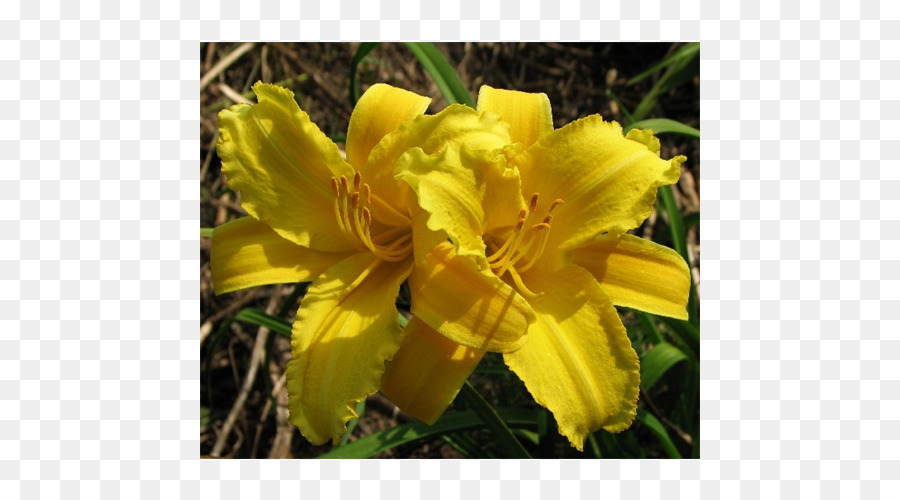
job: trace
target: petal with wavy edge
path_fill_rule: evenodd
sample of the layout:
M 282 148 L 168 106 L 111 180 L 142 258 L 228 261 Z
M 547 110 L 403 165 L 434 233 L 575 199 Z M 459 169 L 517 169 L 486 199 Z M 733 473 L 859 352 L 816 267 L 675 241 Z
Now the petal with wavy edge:
M 386 135 L 396 129 L 405 121 L 423 115 L 432 99 L 385 84 L 378 83 L 370 87 L 360 98 L 351 115 L 346 140 L 346 149 L 347 161 L 357 170 L 361 169 L 375 145 Z
M 298 106 L 291 91 L 273 85 L 258 83 L 253 88 L 260 102 L 255 105 L 238 104 L 219 113 L 219 136 L 217 148 L 230 189 L 241 192 L 241 206 L 251 215 L 267 224 L 283 237 L 300 245 L 318 250 L 339 252 L 353 249 L 337 227 L 333 212 L 332 176 L 346 176 L 352 180 L 354 170 L 342 159 L 338 149 Z
M 418 262 L 409 278 L 409 284 L 412 301 L 412 313 L 433 328 L 456 343 L 478 349 L 499 352 L 508 352 L 520 348 L 526 341 L 525 330 L 535 319 L 533 312 L 527 301 L 508 285 L 494 275 L 486 264 L 481 271 L 472 258 L 457 255 L 452 244 L 445 242 L 433 249 L 422 262 Z
M 451 105 L 435 115 L 424 115 L 405 122 L 395 131 L 387 135 L 375 146 L 361 172 L 363 181 L 371 186 L 373 202 L 372 216 L 391 225 L 409 224 L 409 205 L 415 203 L 415 198 L 408 185 L 395 179 L 395 167 L 399 158 L 411 148 L 418 147 L 429 156 L 453 144 L 465 144 L 472 150 L 491 150 L 500 148 L 508 142 L 507 124 L 499 121 L 497 116 L 480 116 L 474 110 L 463 105 Z
M 626 233 L 620 238 L 606 236 L 573 251 L 573 262 L 590 271 L 615 305 L 625 306 L 655 314 L 686 320 L 688 316 L 686 308 L 690 286 L 690 272 L 683 258 L 674 250 Z
M 474 349 L 457 344 L 428 326 L 425 322 L 414 316 L 405 329 L 406 333 L 400 348 L 392 360 L 387 363 L 381 384 L 381 392 L 406 413 L 431 425 L 439 418 L 454 399 L 462 386 L 483 357 L 486 351 Z
M 312 281 L 333 264 L 349 256 L 349 253 L 336 253 L 316 251 L 298 245 L 281 237 L 267 225 L 251 217 L 244 217 L 229 222 L 216 228 L 212 235 L 210 253 L 210 266 L 215 293 L 220 294 L 251 287 L 272 284 Z
M 377 391 L 384 368 L 384 362 L 394 356 L 403 338 L 394 303 L 401 285 L 412 267 L 412 257 L 396 264 L 382 261 L 367 253 L 358 253 L 332 266 L 312 285 L 301 303 L 292 333 L 292 359 L 288 364 L 286 375 L 291 421 L 312 444 L 321 445 L 330 439 L 336 444 L 345 430 L 347 421 L 357 416 L 354 409 L 357 403 Z
M 504 354 L 505 363 L 518 375 L 537 402 L 552 411 L 562 435 L 566 436 L 575 448 L 582 450 L 584 441 L 589 434 L 601 428 L 611 432 L 618 432 L 630 426 L 635 416 L 640 380 L 639 363 L 614 306 L 591 275 L 577 266 L 572 265 L 553 273 L 545 273 L 533 270 L 521 276 L 532 290 L 544 291 L 544 296 L 532 303 L 538 319 L 528 330 L 528 341 L 517 351 Z
M 654 151 L 653 142 L 646 132 L 629 133 L 629 138 L 624 137 L 619 123 L 603 121 L 597 114 L 569 124 L 543 136 L 535 145 L 513 160 L 521 173 L 524 194 L 539 193 L 538 213 L 544 210 L 556 199 L 562 199 L 565 203 L 555 209 L 548 247 L 568 250 L 589 242 L 602 233 L 618 236 L 640 225 L 650 214 L 659 186 L 677 182 L 680 175 L 680 166 L 687 158 L 679 156 L 667 161 L 658 157 L 658 140 Z
M 545 93 L 529 93 L 511 90 L 495 89 L 484 84 L 479 91 L 477 106 L 479 112 L 487 111 L 499 114 L 504 121 L 510 124 L 510 141 L 521 143 L 526 149 L 536 142 L 541 136 L 553 130 L 552 111 L 549 99 Z

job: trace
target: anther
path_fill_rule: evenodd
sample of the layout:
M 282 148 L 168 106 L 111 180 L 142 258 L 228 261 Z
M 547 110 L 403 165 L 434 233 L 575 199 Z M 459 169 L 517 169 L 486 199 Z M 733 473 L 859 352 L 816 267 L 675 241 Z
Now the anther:
M 368 208 L 363 208 L 363 217 L 365 224 L 366 227 L 369 227 L 371 224 L 371 214 Z
M 555 199 L 551 204 L 548 210 L 548 212 L 552 213 L 552 212 L 557 206 L 565 203 L 564 200 L 560 199 Z
M 361 180 L 361 176 L 359 172 L 356 172 L 354 176 L 354 182 L 353 180 L 354 187 L 354 191 L 358 192 L 360 187 Z
M 341 180 L 341 186 L 345 193 L 350 194 L 348 180 L 343 174 L 340 178 Z
M 538 202 L 539 195 L 538 193 L 534 193 L 531 198 L 529 207 L 529 211 L 534 211 L 536 207 Z
M 351 201 L 352 199 L 352 206 L 354 210 L 358 209 L 359 207 L 359 193 L 357 192 L 352 195 Z
M 334 194 L 337 198 L 340 194 L 338 183 L 336 178 L 332 176 L 331 180 L 331 184 L 332 190 Z
M 363 184 L 363 188 L 366 202 L 367 204 L 371 204 L 371 190 L 369 185 L 367 184 Z
M 519 212 L 518 219 L 519 220 L 521 221 L 525 219 L 527 213 L 526 210 L 522 210 Z

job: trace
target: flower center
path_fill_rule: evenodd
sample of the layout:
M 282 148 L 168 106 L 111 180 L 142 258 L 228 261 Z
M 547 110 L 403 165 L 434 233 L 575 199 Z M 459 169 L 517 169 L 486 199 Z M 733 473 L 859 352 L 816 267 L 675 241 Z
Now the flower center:
M 531 299 L 538 299 L 543 294 L 531 292 L 522 280 L 520 274 L 530 269 L 538 260 L 546 248 L 550 230 L 553 210 L 565 201 L 558 199 L 554 200 L 547 209 L 547 214 L 541 222 L 534 224 L 539 197 L 539 193 L 534 193 L 531 198 L 528 210 L 520 210 L 516 225 L 503 243 L 499 246 L 492 242 L 486 243 L 492 252 L 487 258 L 492 269 L 497 276 L 502 278 L 508 272 L 521 294 Z
M 369 250 L 382 260 L 393 262 L 401 261 L 408 256 L 412 250 L 412 235 L 409 228 L 395 227 L 382 232 L 374 239 L 371 233 L 372 217 L 368 206 L 372 204 L 371 199 L 371 190 L 369 184 L 361 184 L 361 175 L 357 172 L 354 176 L 352 186 L 346 177 L 342 175 L 339 180 L 335 177 L 331 178 L 332 191 L 335 197 L 333 207 L 337 225 L 349 242 L 356 248 L 361 251 Z

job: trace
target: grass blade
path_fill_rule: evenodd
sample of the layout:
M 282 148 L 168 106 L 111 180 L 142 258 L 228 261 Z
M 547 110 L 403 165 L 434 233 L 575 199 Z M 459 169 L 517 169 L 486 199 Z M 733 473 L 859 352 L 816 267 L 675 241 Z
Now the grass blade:
M 473 411 L 447 413 L 431 426 L 421 422 L 416 422 L 402 425 L 369 435 L 339 448 L 335 448 L 320 457 L 329 459 L 340 458 L 367 458 L 390 449 L 410 442 L 483 426 L 482 419 Z M 507 424 L 516 427 L 536 427 L 536 418 L 534 410 L 510 409 L 502 409 L 497 412 Z
M 453 68 L 439 50 L 433 44 L 426 42 L 408 42 L 407 46 L 434 80 L 444 97 L 450 104 L 461 103 L 474 108 L 476 103 Z
M 268 314 L 255 308 L 245 308 L 235 315 L 233 319 L 248 322 L 259 326 L 263 326 L 276 333 L 289 338 L 291 337 L 292 325 L 285 320 Z
M 203 238 L 210 238 L 212 235 L 214 228 L 200 228 L 200 237 Z
M 687 357 L 683 352 L 673 345 L 667 342 L 663 342 L 646 351 L 641 358 L 640 364 L 641 380 L 641 387 L 646 391 L 651 389 L 662 377 L 668 370 L 676 364 L 687 359 Z
M 653 415 L 647 412 L 642 408 L 638 408 L 637 413 L 637 420 L 648 428 L 654 434 L 658 437 L 664 449 L 670 458 L 683 458 L 672 441 L 662 423 Z
M 683 46 L 648 69 L 627 81 L 625 85 L 630 86 L 643 80 L 665 67 L 685 59 L 690 60 L 693 55 L 699 52 L 700 48 L 700 42 L 694 42 Z
M 686 242 L 686 230 L 684 222 L 677 207 L 671 185 L 660 186 L 658 193 L 663 207 L 668 215 L 669 226 L 673 241 L 674 248 L 682 257 L 688 265 L 691 265 Z M 696 291 L 696 287 L 693 278 L 693 273 L 690 274 L 691 283 L 688 300 L 688 307 L 689 321 L 695 326 L 699 326 L 699 306 L 697 302 Z
M 467 380 L 460 391 L 460 395 L 469 408 L 473 410 L 481 419 L 486 427 L 490 430 L 496 440 L 498 446 L 507 458 L 531 458 L 531 456 L 493 407 L 484 399 Z
M 351 107 L 355 107 L 360 97 L 360 93 L 357 68 L 360 62 L 379 45 L 379 42 L 362 42 L 353 57 L 350 64 L 350 75 L 351 79 L 350 84 L 350 95 Z
M 672 133 L 686 136 L 695 139 L 700 139 L 700 131 L 697 129 L 673 120 L 664 118 L 642 120 L 632 123 L 625 128 L 624 132 L 626 133 L 630 130 L 635 128 L 642 129 L 651 129 L 656 134 Z

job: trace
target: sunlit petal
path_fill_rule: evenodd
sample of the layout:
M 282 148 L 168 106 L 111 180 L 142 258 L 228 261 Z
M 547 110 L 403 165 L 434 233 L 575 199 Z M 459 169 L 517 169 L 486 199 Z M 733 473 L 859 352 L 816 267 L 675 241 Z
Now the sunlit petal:
M 567 437 L 572 445 L 581 451 L 585 439 L 589 434 L 602 428 L 612 432 L 618 432 L 628 427 L 635 418 L 640 376 L 638 360 L 614 307 L 591 275 L 574 264 L 555 273 L 529 272 L 522 276 L 531 289 L 545 292 L 542 298 L 532 302 L 538 320 L 528 329 L 528 341 L 518 350 L 504 355 L 505 362 L 523 381 L 535 400 L 553 413 L 561 434 Z
M 222 160 L 222 171 L 227 175 L 229 187 L 242 194 L 242 206 L 248 213 L 267 224 L 283 237 L 298 244 L 318 250 L 345 251 L 352 248 L 335 226 L 333 207 L 332 176 L 353 178 L 353 169 L 342 158 L 336 145 L 322 133 L 305 112 L 299 109 L 290 90 L 258 82 L 254 87 L 260 103 L 252 106 L 241 103 L 219 113 L 219 135 L 217 150 Z
M 373 210 L 373 216 L 386 222 L 398 225 L 408 223 L 409 203 L 415 203 L 415 197 L 407 184 L 394 179 L 396 163 L 401 156 L 412 148 L 421 148 L 427 156 L 433 154 L 452 144 L 466 144 L 471 150 L 491 150 L 500 148 L 508 143 L 507 125 L 499 121 L 496 115 L 488 117 L 479 115 L 472 109 L 462 105 L 452 105 L 435 115 L 424 115 L 403 123 L 397 130 L 385 136 L 371 152 L 366 164 L 361 170 L 363 179 L 372 186 L 373 203 L 382 203 L 385 207 L 383 216 Z M 401 219 L 395 220 L 390 218 L 393 214 Z
M 688 267 L 683 258 L 675 250 L 625 233 L 621 238 L 603 237 L 573 252 L 573 261 L 592 273 L 615 305 L 625 306 L 655 314 L 687 320 L 688 316 L 686 308 L 690 286 L 690 275 Z
M 302 301 L 292 333 L 292 359 L 288 364 L 286 375 L 290 410 L 290 420 L 312 444 L 322 444 L 330 440 L 336 443 L 345 430 L 347 421 L 356 416 L 355 404 L 377 391 L 384 368 L 384 362 L 394 356 L 401 343 L 403 332 L 399 325 L 394 304 L 400 286 L 412 267 L 412 257 L 400 263 L 389 263 L 377 260 L 371 253 L 358 253 L 331 267 L 315 281 Z
M 346 150 L 347 160 L 357 171 L 365 164 L 370 152 L 384 136 L 398 128 L 401 123 L 424 113 L 432 99 L 401 89 L 380 83 L 372 86 L 363 94 L 354 109 L 349 124 L 346 141 Z
M 550 248 L 571 249 L 588 242 L 604 232 L 617 236 L 640 225 L 650 214 L 659 186 L 676 182 L 680 175 L 680 166 L 686 157 L 679 156 L 667 161 L 658 157 L 659 146 L 644 134 L 629 134 L 634 140 L 623 137 L 621 128 L 616 122 L 604 122 L 597 114 L 569 124 L 545 135 L 523 154 L 515 159 L 515 163 L 520 169 L 524 194 L 540 193 L 538 212 L 558 198 L 566 202 L 555 210 L 550 239 Z
M 528 325 L 534 321 L 534 314 L 528 302 L 489 270 L 479 270 L 473 259 L 456 255 L 452 244 L 444 243 L 434 248 L 412 272 L 409 282 L 412 299 L 412 312 L 430 326 L 458 344 L 478 349 L 499 352 L 508 352 L 519 348 L 526 342 L 525 331 Z
M 288 283 L 312 281 L 330 266 L 349 255 L 345 253 L 320 252 L 303 247 L 281 237 L 267 225 L 251 217 L 245 217 L 227 223 L 216 228 L 213 232 L 210 251 L 210 266 L 215 293 L 219 294 L 252 287 L 278 283 Z
M 480 88 L 478 97 L 477 108 L 479 112 L 487 111 L 499 114 L 505 122 L 510 124 L 510 138 L 512 142 L 519 142 L 526 148 L 530 147 L 544 134 L 553 130 L 552 112 L 549 99 L 545 93 L 529 93 L 517 91 L 496 89 L 485 85 Z
M 400 348 L 393 360 L 387 363 L 385 372 L 382 378 L 381 392 L 402 410 L 412 416 L 429 424 L 433 424 L 452 402 L 462 386 L 484 355 L 485 351 L 469 348 L 455 343 L 431 328 L 417 317 L 413 317 L 405 329 L 406 333 Z

